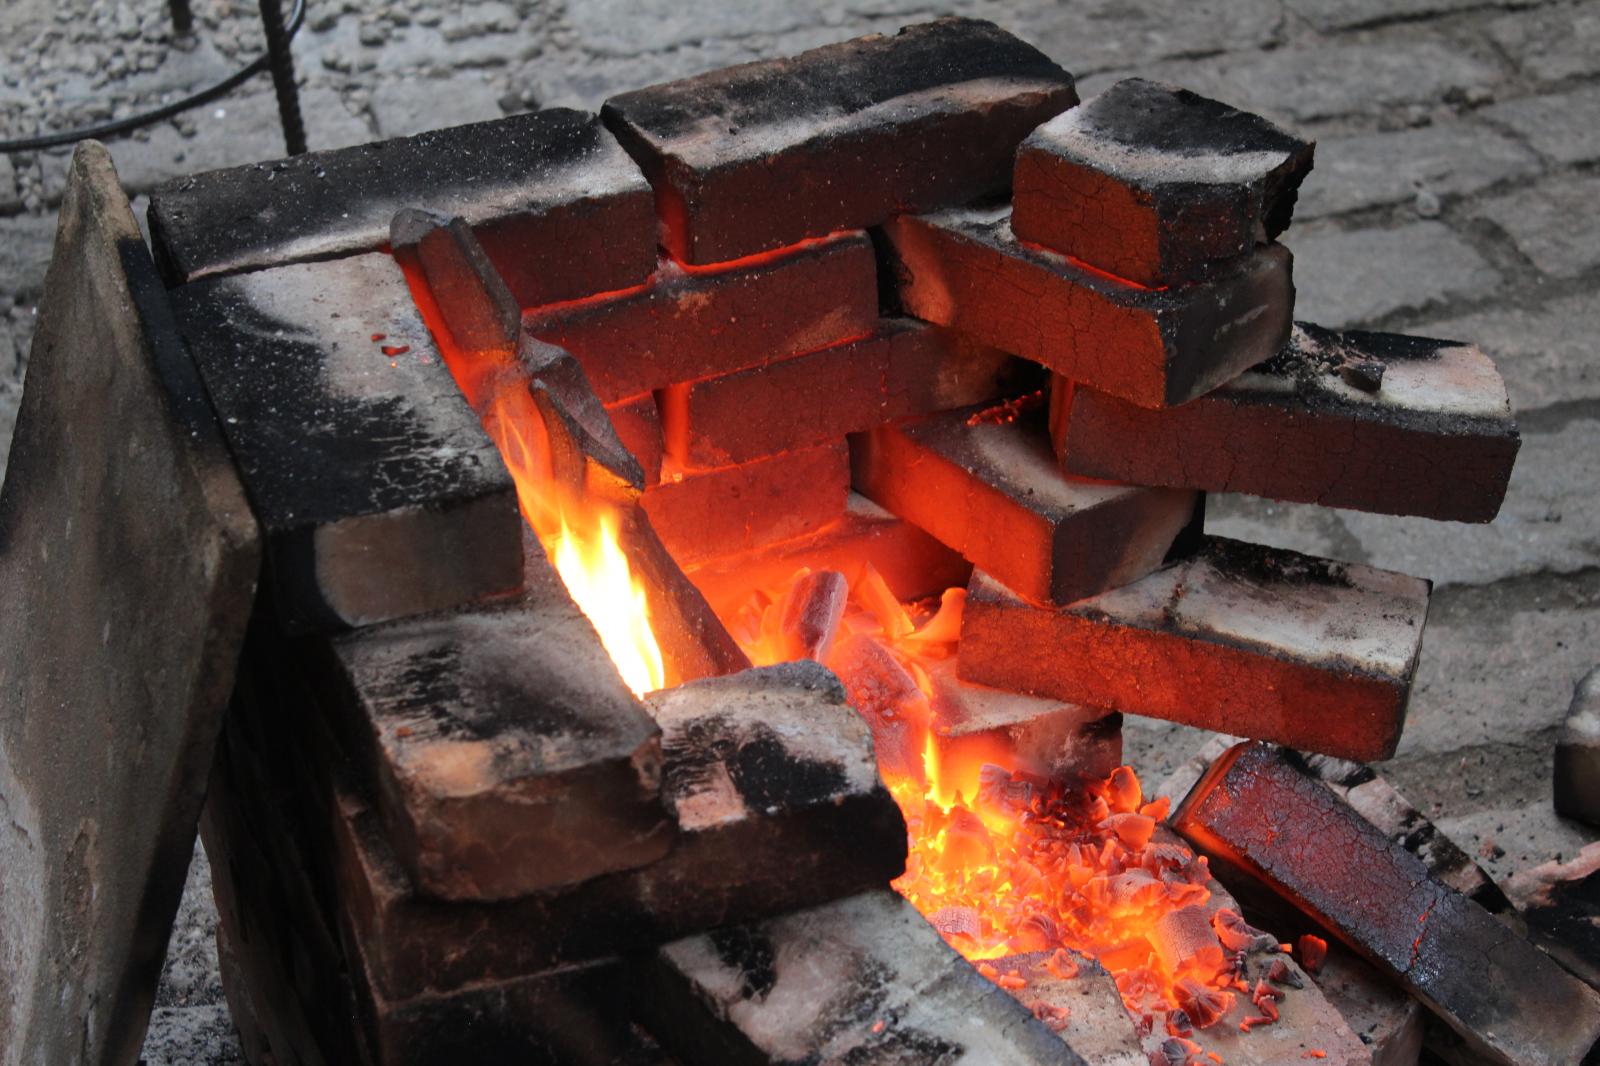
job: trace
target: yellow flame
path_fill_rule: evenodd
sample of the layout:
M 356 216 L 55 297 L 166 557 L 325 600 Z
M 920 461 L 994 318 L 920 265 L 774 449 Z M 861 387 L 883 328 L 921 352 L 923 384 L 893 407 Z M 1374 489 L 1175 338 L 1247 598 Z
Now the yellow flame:
M 628 686 L 639 696 L 664 687 L 664 666 L 661 652 L 650 625 L 647 596 L 642 586 L 634 579 L 619 540 L 614 516 L 601 512 L 590 537 L 580 537 L 564 517 L 550 553 L 555 566 L 574 601 L 595 626 L 603 645 Z

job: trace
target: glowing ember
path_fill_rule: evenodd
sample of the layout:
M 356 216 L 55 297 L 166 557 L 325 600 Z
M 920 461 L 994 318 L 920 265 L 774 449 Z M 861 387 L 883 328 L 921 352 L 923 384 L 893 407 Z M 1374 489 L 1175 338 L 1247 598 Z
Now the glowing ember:
M 1136 1018 L 1148 1015 L 1187 1030 L 1216 1022 L 1242 990 L 1218 936 L 1237 938 L 1232 912 L 1206 913 L 1208 866 L 1185 847 L 1151 839 L 1169 810 L 1166 798 L 1147 802 L 1132 769 L 1121 767 L 1106 780 L 1074 788 L 1048 779 L 998 741 L 980 737 L 955 740 L 940 733 L 939 702 L 929 676 L 948 668 L 956 650 L 965 590 L 950 589 L 935 606 L 908 607 L 897 600 L 869 564 L 849 578 L 848 602 L 832 638 L 815 656 L 839 673 L 859 713 L 872 725 L 881 773 L 907 819 L 911 847 L 906 872 L 893 886 L 919 909 L 952 945 L 1004 988 L 1019 984 L 1014 969 L 988 962 L 1030 952 L 1052 952 L 1064 974 L 1073 966 L 1068 951 L 1093 956 L 1113 974 L 1125 1004 Z M 793 654 L 798 643 L 783 621 L 796 615 L 795 591 L 824 584 L 803 570 L 784 588 L 756 593 L 729 624 L 754 662 L 772 662 Z M 1272 1013 L 1276 1003 L 1262 995 L 1262 1015 Z

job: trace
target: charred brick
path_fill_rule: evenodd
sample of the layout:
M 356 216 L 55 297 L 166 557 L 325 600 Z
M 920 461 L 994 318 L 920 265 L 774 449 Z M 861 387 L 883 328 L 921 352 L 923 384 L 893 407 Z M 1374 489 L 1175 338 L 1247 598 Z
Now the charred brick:
M 612 404 L 677 383 L 733 372 L 868 334 L 877 325 L 876 269 L 870 242 L 862 234 L 848 234 L 746 262 L 697 271 L 665 259 L 646 284 L 620 293 L 529 310 L 524 316 L 523 331 L 566 349 L 578 356 L 603 403 Z
M 1600 827 L 1600 666 L 1579 682 L 1556 745 L 1554 760 L 1554 805 L 1558 814 Z
M 654 394 L 646 394 L 608 405 L 604 408 L 610 418 L 617 437 L 640 465 L 647 485 L 653 485 L 660 481 L 664 443 L 657 404 Z
M 721 261 L 844 230 L 877 225 L 895 213 L 954 205 L 1009 189 L 1015 147 L 1041 122 L 1078 102 L 1071 77 L 1037 50 L 986 21 L 948 18 L 905 28 L 893 37 L 872 35 L 785 58 L 751 63 L 613 97 L 604 107 L 605 119 L 645 170 L 654 186 L 668 248 L 679 258 L 696 264 Z
M 1339 333 L 1297 323 L 1288 345 L 1277 355 L 1212 392 L 1178 408 L 1155 412 L 1087 387 L 1069 387 L 1052 412 L 1062 465 L 1069 473 L 1129 483 L 1232 492 L 1381 513 L 1480 522 L 1492 520 L 1502 502 L 1520 442 L 1504 384 L 1489 358 L 1473 345 L 1360 331 Z M 1340 371 L 1352 364 L 1380 363 L 1385 369 L 1381 389 L 1369 392 L 1349 385 Z
M 1005 408 L 997 413 L 967 408 L 885 425 L 852 440 L 853 483 L 856 490 L 922 528 L 1032 602 L 1063 605 L 1136 580 L 1159 567 L 1195 511 L 1193 492 L 1089 483 L 1063 477 L 1051 457 L 1041 410 Z
M 389 255 L 299 264 L 197 282 L 174 293 L 174 306 L 267 539 L 268 573 L 284 624 L 300 631 L 358 626 L 460 605 L 517 589 L 521 579 L 521 522 L 511 476 L 445 365 L 413 302 L 400 268 Z
M 466 219 L 523 307 L 637 285 L 655 268 L 657 229 L 650 184 L 595 115 L 566 109 L 553 109 L 414 136 L 207 173 L 171 181 L 151 194 L 151 239 L 170 286 L 208 276 L 376 251 L 388 241 L 391 218 L 402 208 L 417 207 Z
M 1173 825 L 1214 861 L 1271 886 L 1422 1000 L 1481 1061 L 1520 1066 L 1551 1066 L 1583 1062 L 1600 1039 L 1600 996 L 1492 915 L 1431 875 L 1424 862 L 1363 818 L 1300 765 L 1292 752 L 1261 743 L 1239 744 L 1213 766 L 1174 816 Z
M 662 540 L 681 565 L 690 566 L 717 556 L 750 550 L 764 544 L 805 535 L 842 517 L 850 484 L 848 448 L 840 441 L 782 454 L 741 465 L 664 480 L 644 493 L 642 503 Z
M 1293 301 L 1290 253 L 1280 245 L 1265 245 L 1218 268 L 1205 281 L 1179 289 L 1148 289 L 1105 276 L 1058 253 L 1025 244 L 1012 234 L 1009 207 L 960 209 L 894 219 L 885 226 L 899 296 L 908 314 L 959 330 L 975 340 L 1039 362 L 1070 379 L 1148 407 L 1176 406 L 1200 396 L 1277 352 L 1289 338 Z
M 959 675 L 982 684 L 1285 743 L 1303 749 L 1357 760 L 1387 759 L 1397 745 L 1417 664 L 1430 584 L 1405 575 L 1207 536 L 1195 556 L 1169 565 L 1140 581 L 1058 610 L 1031 607 L 983 571 L 974 572 L 963 617 Z
M 1314 148 L 1260 117 L 1173 86 L 1130 77 L 1034 130 L 1017 152 L 1012 226 L 1019 240 L 1036 243 L 1142 285 L 1161 286 L 1197 281 L 1218 265 L 1276 237 L 1288 225 L 1300 182 L 1311 167 Z

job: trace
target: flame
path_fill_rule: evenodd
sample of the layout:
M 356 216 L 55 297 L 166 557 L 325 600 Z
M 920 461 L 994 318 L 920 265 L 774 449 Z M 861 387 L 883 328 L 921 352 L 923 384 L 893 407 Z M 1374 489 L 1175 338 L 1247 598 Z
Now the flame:
M 644 589 L 632 575 L 618 537 L 616 519 L 610 514 L 600 513 L 591 537 L 582 537 L 564 521 L 554 541 L 551 559 L 573 599 L 599 632 L 601 641 L 628 686 L 639 696 L 664 686 L 664 669 L 662 653 L 649 623 L 649 607 Z

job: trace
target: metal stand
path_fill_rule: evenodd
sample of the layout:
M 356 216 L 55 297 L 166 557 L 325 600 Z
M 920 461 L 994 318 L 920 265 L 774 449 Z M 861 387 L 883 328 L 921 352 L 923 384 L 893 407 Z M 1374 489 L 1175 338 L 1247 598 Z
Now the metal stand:
M 290 38 L 285 29 L 279 0 L 259 0 L 268 49 L 268 54 L 288 156 L 303 154 L 307 151 L 305 131 L 294 76 L 293 61 L 290 49 Z

